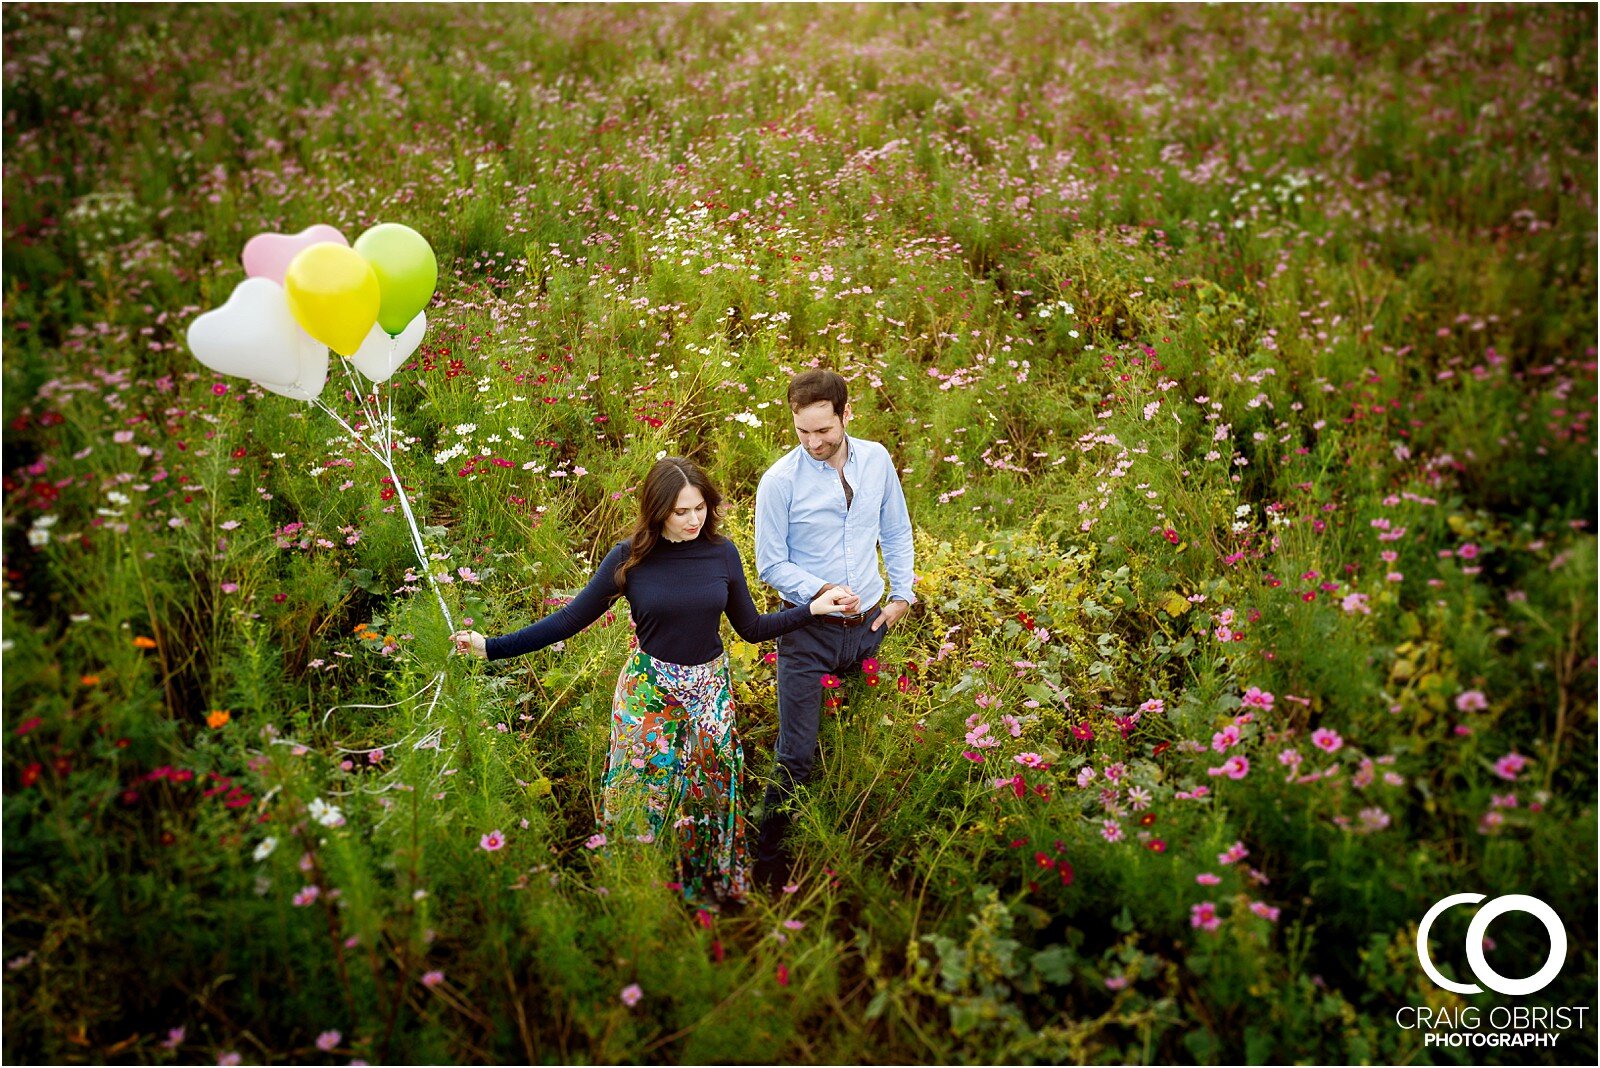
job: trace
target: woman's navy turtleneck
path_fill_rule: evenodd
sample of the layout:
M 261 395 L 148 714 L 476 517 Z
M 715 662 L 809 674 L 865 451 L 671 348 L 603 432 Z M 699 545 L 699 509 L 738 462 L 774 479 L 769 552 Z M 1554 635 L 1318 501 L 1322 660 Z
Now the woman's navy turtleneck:
M 725 613 L 742 640 L 753 643 L 772 639 L 805 625 L 811 617 L 808 605 L 759 615 L 749 591 L 738 552 L 732 541 L 720 536 L 713 542 L 702 536 L 678 543 L 661 538 L 645 559 L 628 572 L 626 592 L 641 648 L 654 659 L 690 666 L 715 660 L 724 652 L 719 633 L 720 619 Z M 528 653 L 570 638 L 601 617 L 619 595 L 614 575 L 631 551 L 626 539 L 613 547 L 582 591 L 566 606 L 514 634 L 487 639 L 487 659 L 498 660 Z

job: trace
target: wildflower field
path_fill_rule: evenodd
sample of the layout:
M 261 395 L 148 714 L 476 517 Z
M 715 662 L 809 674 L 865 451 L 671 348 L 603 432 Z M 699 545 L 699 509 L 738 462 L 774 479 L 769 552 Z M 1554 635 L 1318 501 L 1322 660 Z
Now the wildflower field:
M 6 4 L 4 22 L 4 1057 L 11 1062 L 1594 1062 L 1595 1011 L 1548 1049 L 1430 1047 L 1396 1010 L 1489 1004 L 1431 983 L 1415 951 L 1418 922 L 1447 894 L 1534 895 L 1564 918 L 1569 952 L 1553 983 L 1520 1005 L 1593 1005 L 1596 974 L 1596 14 L 1593 6 L 151 6 Z M 829 704 L 818 779 L 803 796 L 794 891 L 718 915 L 684 906 L 662 847 L 597 836 L 612 687 L 628 643 L 627 608 L 559 648 L 492 665 L 451 656 L 433 574 L 456 624 L 504 634 L 569 598 L 633 515 L 634 489 L 658 454 L 695 458 L 730 498 L 727 526 L 749 564 L 755 482 L 795 440 L 783 387 L 812 365 L 850 379 L 858 434 L 890 447 L 911 505 L 920 605 Z M 381 220 L 411 225 L 433 244 L 441 271 L 421 349 L 378 393 L 395 417 L 395 470 L 419 518 L 427 561 L 418 561 L 391 479 L 320 411 L 205 370 L 185 348 L 187 324 L 228 297 L 250 236 L 327 222 L 352 235 Z M 771 650 L 728 637 L 753 799 L 777 733 Z M 1551 944 L 1535 917 L 1497 919 L 1484 951 L 1501 976 L 1534 974 Z M 1465 908 L 1433 924 L 1432 960 L 1470 982 Z M 336 373 L 322 399 L 354 417 L 358 398 Z

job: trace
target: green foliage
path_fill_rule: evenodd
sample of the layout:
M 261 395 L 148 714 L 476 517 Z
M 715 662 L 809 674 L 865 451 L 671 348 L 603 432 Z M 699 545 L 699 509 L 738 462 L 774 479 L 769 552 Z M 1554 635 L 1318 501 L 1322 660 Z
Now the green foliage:
M 167 1062 L 236 1053 L 247 1061 L 834 1063 L 1477 1062 L 1394 1025 L 1398 1006 L 1460 1007 L 1416 966 L 1415 924 L 1449 892 L 1532 893 L 1568 918 L 1569 962 L 1542 1000 L 1583 1004 L 1595 977 L 1595 412 L 1594 11 L 1586 8 L 889 7 L 222 7 L 6 5 L 5 292 L 5 1051 L 12 1060 Z M 492 666 L 446 657 L 449 623 L 505 634 L 569 598 L 633 519 L 638 484 L 658 454 L 693 456 L 716 478 L 756 596 L 752 506 L 760 474 L 793 443 L 785 382 L 815 364 L 851 380 L 854 433 L 891 448 L 914 516 L 918 605 L 826 711 L 817 779 L 800 794 L 795 890 L 717 914 L 684 906 L 663 846 L 596 834 L 616 672 L 630 640 L 626 609 L 558 648 Z M 394 464 L 425 541 L 419 560 L 392 484 L 321 412 L 200 372 L 182 331 L 240 281 L 237 252 L 253 233 L 331 222 L 352 237 L 379 219 L 427 234 L 442 268 L 424 345 L 378 394 L 395 414 Z M 752 824 L 777 733 L 774 667 L 727 633 Z M 1496 924 L 1496 967 L 1528 975 L 1547 950 L 1542 927 Z M 1444 970 L 1462 975 L 1464 916 L 1435 928 Z M 1564 1034 L 1551 1063 L 1595 1054 L 1593 1030 Z M 357 408 L 338 367 L 322 398 L 349 417 Z

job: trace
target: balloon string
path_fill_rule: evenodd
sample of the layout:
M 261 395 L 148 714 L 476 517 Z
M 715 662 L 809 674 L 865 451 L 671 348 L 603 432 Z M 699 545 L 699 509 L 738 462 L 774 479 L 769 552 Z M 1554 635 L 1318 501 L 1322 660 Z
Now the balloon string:
M 411 536 L 413 549 L 428 583 L 433 590 L 448 630 L 453 633 L 456 628 L 429 561 L 428 552 L 403 483 L 392 462 L 393 435 L 392 416 L 392 394 L 388 410 L 379 414 L 369 408 L 366 396 L 357 383 L 350 362 L 341 355 L 340 360 L 370 427 L 377 448 L 352 427 L 348 421 L 319 399 L 314 400 L 316 406 L 330 416 L 354 441 L 382 464 L 394 488 Z M 378 404 L 375 391 L 372 404 Z
M 336 710 L 361 708 L 372 709 L 385 709 L 401 707 L 415 701 L 430 690 L 435 690 L 434 698 L 423 718 L 431 714 L 442 692 L 444 672 L 440 671 L 418 690 L 396 702 L 385 704 L 347 704 L 331 706 L 322 717 L 321 726 L 325 728 L 328 720 Z M 341 750 L 347 752 L 365 752 L 370 750 Z

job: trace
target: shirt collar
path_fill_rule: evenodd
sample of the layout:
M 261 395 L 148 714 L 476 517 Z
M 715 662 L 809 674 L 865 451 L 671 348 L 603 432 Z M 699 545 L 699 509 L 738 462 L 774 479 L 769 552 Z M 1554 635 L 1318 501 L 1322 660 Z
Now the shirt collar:
M 813 458 L 803 445 L 798 448 L 803 462 L 807 463 L 818 473 L 833 469 L 828 461 L 820 461 Z M 856 463 L 858 451 L 854 444 L 853 439 L 846 433 L 843 438 L 843 442 L 847 450 L 846 468 L 853 467 Z

